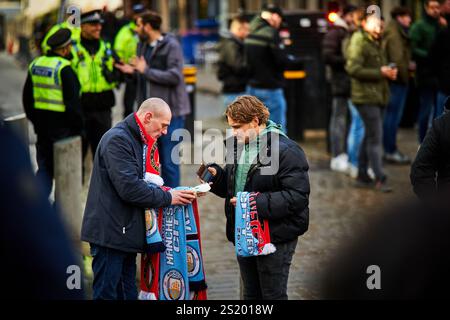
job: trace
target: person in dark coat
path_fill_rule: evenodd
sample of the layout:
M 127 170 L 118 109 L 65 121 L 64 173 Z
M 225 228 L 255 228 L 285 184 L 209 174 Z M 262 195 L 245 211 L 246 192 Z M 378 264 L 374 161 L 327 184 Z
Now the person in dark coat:
M 173 34 L 162 34 L 161 29 L 162 19 L 160 15 L 154 12 L 146 12 L 137 17 L 137 32 L 140 38 L 137 51 L 137 58 L 129 65 L 118 66 L 124 73 L 137 73 L 137 101 L 138 105 L 148 98 L 154 97 L 162 99 L 168 103 L 171 109 L 173 117 L 169 128 L 167 136 L 161 138 L 159 142 L 160 157 L 162 168 L 162 177 L 168 186 L 173 188 L 179 186 L 180 180 L 179 164 L 175 163 L 171 157 L 172 154 L 178 154 L 176 149 L 180 142 L 171 140 L 172 134 L 175 130 L 185 128 L 185 117 L 191 113 L 191 108 L 183 74 L 183 58 L 181 46 Z
M 54 170 L 53 157 L 53 145 L 56 141 L 73 136 L 82 135 L 84 130 L 81 108 L 80 89 L 80 84 L 77 77 L 70 64 L 71 40 L 71 33 L 69 29 L 61 28 L 47 40 L 51 50 L 44 56 L 38 57 L 31 63 L 23 91 L 22 101 L 26 115 L 33 125 L 37 137 L 36 148 L 36 155 L 38 166 L 37 176 L 44 182 L 44 193 L 48 197 L 52 191 Z M 58 97 L 62 97 L 62 101 L 58 101 Z
M 437 79 L 438 92 L 437 105 L 442 108 L 445 102 L 446 97 L 450 96 L 450 59 L 448 58 L 450 55 L 450 12 L 446 12 L 445 17 L 447 23 L 447 27 L 443 29 L 439 32 L 433 45 L 430 52 L 433 73 Z M 450 7 L 450 3 L 448 6 Z
M 345 65 L 346 61 L 343 52 L 343 43 L 346 38 L 350 37 L 356 27 L 354 23 L 354 17 L 357 7 L 350 5 L 344 8 L 342 12 L 342 17 L 340 16 L 324 37 L 322 45 L 322 54 L 327 65 L 330 69 L 332 96 L 333 94 L 332 113 L 330 123 L 330 141 L 332 158 L 330 166 L 332 170 L 346 173 L 348 169 L 348 157 L 345 150 L 345 145 L 347 126 L 347 114 L 349 106 L 351 93 L 350 86 L 350 78 L 345 69 Z
M 208 164 L 208 169 L 214 177 L 211 187 L 214 194 L 225 199 L 226 233 L 228 240 L 234 244 L 235 240 L 235 214 L 236 196 L 239 191 L 259 192 L 256 202 L 258 214 L 261 219 L 267 219 L 269 223 L 271 242 L 278 248 L 275 253 L 265 256 L 238 258 L 243 286 L 243 294 L 245 300 L 262 299 L 287 299 L 287 284 L 290 265 L 299 237 L 308 230 L 309 220 L 309 197 L 310 189 L 308 172 L 309 166 L 303 150 L 283 133 L 280 126 L 269 120 L 269 110 L 256 97 L 243 96 L 236 99 L 227 109 L 226 114 L 234 135 L 232 143 L 227 143 L 227 162 L 230 163 L 228 157 L 234 161 L 222 168 L 216 164 Z M 260 149 L 256 142 L 260 142 Z M 268 159 L 265 155 L 271 155 Z
M 245 95 L 248 78 L 245 58 L 244 45 L 244 41 L 249 32 L 249 23 L 243 16 L 237 16 L 232 19 L 229 33 L 223 34 L 217 48 L 219 56 L 217 75 L 218 79 L 223 82 L 222 91 L 224 98 L 224 103 L 225 107 L 232 103 L 238 96 Z
M 77 279 L 74 273 L 67 273 L 69 267 L 75 268 L 80 266 L 80 261 L 76 257 L 76 253 L 67 234 L 59 212 L 50 203 L 40 180 L 34 176 L 28 148 L 19 137 L 3 125 L 0 118 L 0 149 L 4 151 L 0 159 L 0 201 L 1 223 L 1 272 L 5 275 L 2 281 L 3 297 L 9 300 L 66 300 L 70 299 L 81 300 L 85 298 L 81 280 L 81 276 Z M 68 288 L 68 283 L 75 286 Z M 67 281 L 73 276 L 73 281 Z
M 158 139 L 166 133 L 171 120 L 170 108 L 163 100 L 154 98 L 147 100 L 142 104 L 137 113 L 130 115 L 107 132 L 102 138 L 95 156 L 92 176 L 82 224 L 81 239 L 90 243 L 93 260 L 92 266 L 94 274 L 93 291 L 93 299 L 118 299 L 133 300 L 137 299 L 136 276 L 136 253 L 144 252 L 146 240 L 145 231 L 144 208 L 158 208 L 176 204 L 184 205 L 190 203 L 195 197 L 192 191 L 174 191 L 166 192 L 159 188 L 149 188 L 144 180 L 143 147 L 144 140 L 142 130 L 154 139 Z
M 416 158 L 412 166 L 410 176 L 414 191 L 420 198 L 428 198 L 437 194 L 441 195 L 447 199 L 450 194 L 450 97 L 448 97 L 445 106 L 445 111 L 444 115 L 434 120 L 431 128 L 427 134 L 419 150 Z

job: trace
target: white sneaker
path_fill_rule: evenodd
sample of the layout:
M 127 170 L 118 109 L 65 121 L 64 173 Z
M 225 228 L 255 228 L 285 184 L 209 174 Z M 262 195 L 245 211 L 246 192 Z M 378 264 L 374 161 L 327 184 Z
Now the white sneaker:
M 372 168 L 369 168 L 367 172 L 370 178 L 374 180 L 375 180 L 375 174 Z
M 337 157 L 333 158 L 332 158 L 330 166 L 331 170 L 334 171 L 342 173 L 346 173 L 348 170 L 348 157 L 346 154 L 342 154 Z
M 354 164 L 349 163 L 348 166 L 347 174 L 352 178 L 355 179 L 358 177 L 358 167 L 353 165 Z

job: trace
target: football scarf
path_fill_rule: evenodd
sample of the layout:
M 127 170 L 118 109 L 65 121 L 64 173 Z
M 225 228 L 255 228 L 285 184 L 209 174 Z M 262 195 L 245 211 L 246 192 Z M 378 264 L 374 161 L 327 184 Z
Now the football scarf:
M 206 300 L 206 285 L 201 246 L 200 227 L 197 203 L 195 199 L 192 204 L 185 206 L 171 206 L 159 209 L 158 220 L 159 229 L 161 230 L 162 240 L 166 248 L 165 252 L 150 254 L 144 254 L 141 258 L 141 273 L 140 292 L 139 299 L 144 300 Z M 184 190 L 189 189 L 180 187 L 175 190 Z
M 235 213 L 235 248 L 237 256 L 246 257 L 250 257 L 262 255 L 267 255 L 275 252 L 276 250 L 275 246 L 271 243 L 269 226 L 268 221 L 259 219 L 256 204 L 256 199 L 259 193 L 238 192 Z
M 159 154 L 156 141 L 150 136 L 146 134 L 142 124 L 135 112 L 135 118 L 139 128 L 143 144 L 143 160 L 144 180 L 146 181 L 150 188 L 162 187 L 164 183 L 159 174 L 160 172 Z M 151 208 L 146 208 L 145 211 L 146 237 L 146 245 L 145 252 L 152 253 L 161 252 L 165 250 L 165 247 L 158 228 L 157 217 L 157 209 Z

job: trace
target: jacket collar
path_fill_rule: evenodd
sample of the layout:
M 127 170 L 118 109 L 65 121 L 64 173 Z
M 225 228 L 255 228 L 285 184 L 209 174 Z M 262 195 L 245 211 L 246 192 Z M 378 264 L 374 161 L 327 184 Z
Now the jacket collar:
M 135 138 L 140 142 L 142 143 L 142 140 L 139 128 L 137 123 L 135 119 L 134 113 L 133 113 L 129 115 L 124 119 L 124 123 L 126 124 L 133 136 Z

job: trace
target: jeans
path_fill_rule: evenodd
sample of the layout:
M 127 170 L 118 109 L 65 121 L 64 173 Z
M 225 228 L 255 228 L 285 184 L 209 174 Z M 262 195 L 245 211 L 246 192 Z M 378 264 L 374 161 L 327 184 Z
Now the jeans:
M 396 139 L 397 135 L 398 128 L 400 124 L 403 114 L 404 108 L 406 102 L 408 91 L 408 86 L 406 85 L 391 83 L 390 86 L 391 95 L 390 100 L 387 106 L 386 111 L 384 118 L 383 129 L 383 140 L 384 150 L 386 154 L 391 154 L 397 151 Z
M 333 97 L 332 112 L 330 123 L 330 131 L 331 153 L 333 158 L 345 153 L 345 136 L 346 132 L 347 122 L 348 99 L 343 97 Z
M 175 130 L 184 128 L 185 119 L 184 115 L 180 117 L 172 117 L 170 125 L 167 131 L 167 135 L 161 136 L 158 140 L 158 146 L 160 158 L 161 168 L 161 176 L 164 181 L 164 185 L 168 187 L 173 188 L 180 186 L 180 182 L 179 153 L 179 145 L 182 141 L 171 141 L 172 134 Z
M 297 245 L 298 239 L 292 241 L 275 245 L 277 249 L 275 253 L 266 256 L 248 257 L 237 257 L 243 285 L 243 292 L 244 300 L 288 300 L 287 287 L 290 265 Z
M 419 125 L 419 142 L 422 143 L 428 130 L 431 125 L 433 119 L 443 114 L 443 103 L 438 101 L 442 99 L 441 94 L 437 93 L 437 91 L 429 88 L 421 88 L 419 93 L 420 95 L 420 104 L 418 121 Z
M 366 175 L 368 170 L 369 162 L 374 172 L 377 180 L 383 180 L 385 176 L 382 166 L 382 137 L 383 133 L 382 131 L 383 111 L 380 106 L 372 105 L 359 105 L 357 108 L 362 119 L 363 119 L 365 130 L 364 140 L 361 146 L 359 160 L 359 175 Z
M 94 275 L 93 288 L 93 300 L 137 300 L 136 271 L 136 253 L 129 253 L 91 244 L 91 254 L 93 257 L 92 267 Z
M 287 128 L 287 118 L 286 120 L 287 104 L 284 95 L 283 89 L 262 89 L 254 88 L 249 86 L 247 89 L 249 95 L 257 97 L 269 109 L 270 115 L 270 119 L 277 124 L 281 124 L 284 131 L 286 132 Z
M 351 101 L 349 101 L 349 106 L 351 114 L 351 124 L 347 139 L 347 145 L 349 161 L 353 166 L 358 167 L 358 161 L 360 149 L 364 136 L 365 132 L 363 120 L 360 116 L 358 111 Z

